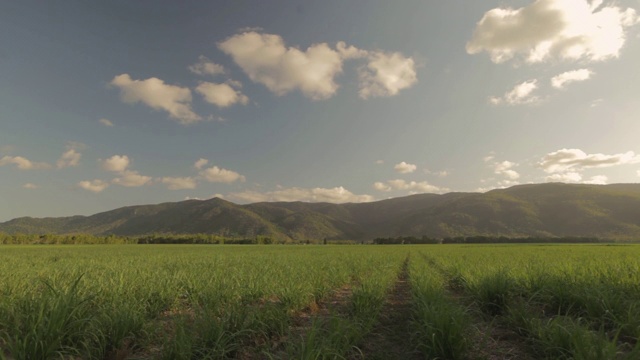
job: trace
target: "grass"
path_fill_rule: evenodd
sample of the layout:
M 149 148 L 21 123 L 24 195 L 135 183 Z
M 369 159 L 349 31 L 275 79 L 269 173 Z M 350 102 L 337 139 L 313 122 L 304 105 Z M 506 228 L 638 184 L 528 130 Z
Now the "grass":
M 1 246 L 0 253 L 0 358 L 25 359 L 80 358 L 85 359 L 125 358 L 148 359 L 300 358 L 305 359 L 361 358 L 359 346 L 366 341 L 384 307 L 386 294 L 393 286 L 409 252 L 413 254 L 408 265 L 411 302 L 410 344 L 425 358 L 459 359 L 473 357 L 471 340 L 478 321 L 496 323 L 520 335 L 520 341 L 534 358 L 617 359 L 640 358 L 640 309 L 640 246 L 533 245 L 351 246 L 200 246 L 196 245 L 96 246 Z M 337 288 L 350 289 L 338 305 L 331 305 Z M 482 319 L 469 314 L 468 305 L 482 310 Z M 314 319 L 302 325 L 297 323 L 302 313 Z
M 441 359 L 461 359 L 466 358 L 470 348 L 469 336 L 470 328 L 470 319 L 465 308 L 446 294 L 444 284 L 445 278 L 426 262 L 414 262 L 410 265 L 410 274 L 413 303 L 413 317 L 411 326 L 413 330 L 411 336 L 416 347 L 426 358 Z

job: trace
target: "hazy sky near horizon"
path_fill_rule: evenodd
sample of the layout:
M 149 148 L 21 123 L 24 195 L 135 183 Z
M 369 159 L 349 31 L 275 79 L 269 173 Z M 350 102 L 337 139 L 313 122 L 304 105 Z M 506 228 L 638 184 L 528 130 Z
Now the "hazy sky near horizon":
M 22 216 L 86 215 L 123 206 L 219 196 L 233 202 L 296 201 L 361 202 L 425 192 L 482 191 L 519 184 L 547 182 L 596 183 L 632 183 L 640 181 L 640 0 L 437 1 L 411 0 L 392 2 L 384 0 L 270 1 L 25 1 L 5 2 L 0 17 L 0 221 Z

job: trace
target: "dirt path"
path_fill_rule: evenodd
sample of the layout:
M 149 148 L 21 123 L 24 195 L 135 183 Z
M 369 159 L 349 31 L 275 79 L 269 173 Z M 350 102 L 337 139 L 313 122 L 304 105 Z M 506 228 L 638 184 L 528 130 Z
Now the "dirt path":
M 380 313 L 377 323 L 366 338 L 364 343 L 359 346 L 361 353 L 355 354 L 351 359 L 404 359 L 408 360 L 421 358 L 410 343 L 410 329 L 409 329 L 411 317 L 411 296 L 408 270 L 409 258 L 408 256 L 404 263 L 392 290 L 388 293 L 383 307 Z

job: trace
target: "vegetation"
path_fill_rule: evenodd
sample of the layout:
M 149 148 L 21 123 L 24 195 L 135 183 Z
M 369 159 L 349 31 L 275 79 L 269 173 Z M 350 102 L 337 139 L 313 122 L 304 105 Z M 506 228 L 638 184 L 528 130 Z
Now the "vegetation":
M 358 241 L 369 241 L 375 238 L 412 237 L 456 241 L 461 238 L 519 238 L 552 239 L 572 236 L 626 241 L 640 238 L 640 184 L 589 185 L 548 183 L 544 184 L 522 185 L 480 193 L 421 194 L 369 203 L 343 204 L 286 202 L 239 205 L 217 198 L 203 201 L 191 200 L 173 203 L 127 207 L 93 215 L 42 219 L 22 218 L 0 223 L 0 231 L 9 234 L 79 234 L 133 236 L 145 236 L 151 234 L 204 234 L 229 239 L 254 239 L 258 236 L 264 236 L 276 243 L 350 239 Z
M 393 354 L 370 344 L 382 318 L 390 318 L 389 296 L 394 302 L 405 301 L 409 311 L 405 346 L 421 358 L 473 359 L 500 358 L 517 351 L 531 358 L 568 359 L 636 359 L 640 353 L 640 307 L 636 301 L 640 296 L 640 245 L 467 245 L 442 246 L 302 246 L 298 247 L 157 245 L 153 246 L 2 246 L 0 254 L 0 358 L 23 359 L 81 358 L 86 359 L 178 359 L 271 358 L 275 359 L 392 358 Z M 394 292 L 401 273 L 408 277 L 406 298 Z

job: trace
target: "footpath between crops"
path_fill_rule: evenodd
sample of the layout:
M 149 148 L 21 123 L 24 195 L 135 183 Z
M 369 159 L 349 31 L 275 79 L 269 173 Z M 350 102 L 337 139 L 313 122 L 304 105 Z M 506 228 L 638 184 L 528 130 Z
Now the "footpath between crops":
M 405 359 L 409 360 L 422 358 L 412 345 L 410 339 L 411 328 L 410 327 L 412 312 L 411 289 L 409 281 L 409 265 L 410 257 L 408 256 L 405 260 L 391 291 L 387 295 L 383 307 L 380 312 L 377 323 L 369 334 L 359 348 L 359 353 L 353 358 L 374 359 Z

